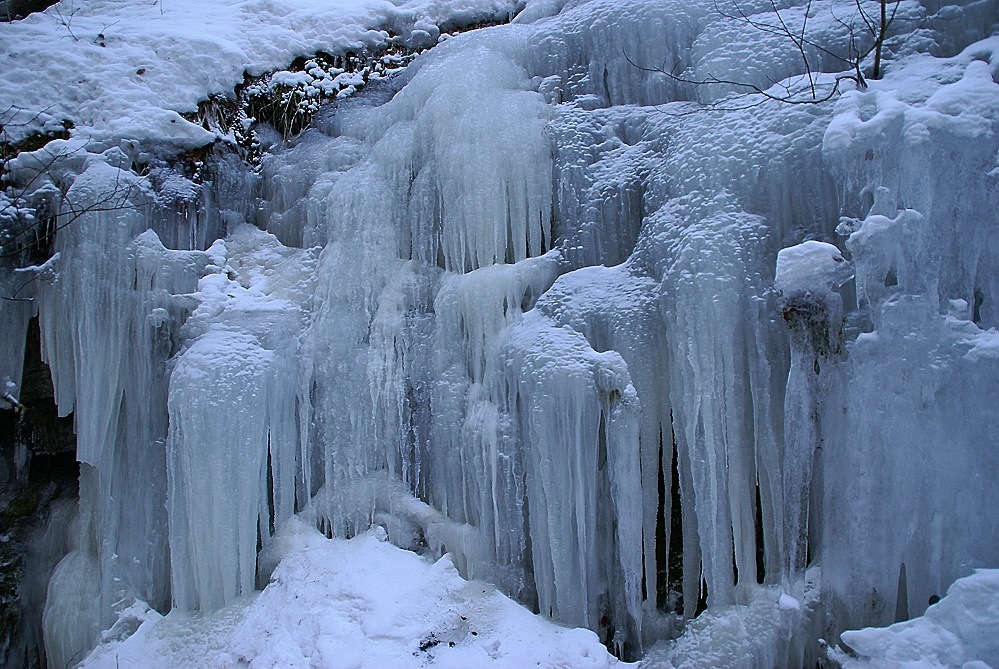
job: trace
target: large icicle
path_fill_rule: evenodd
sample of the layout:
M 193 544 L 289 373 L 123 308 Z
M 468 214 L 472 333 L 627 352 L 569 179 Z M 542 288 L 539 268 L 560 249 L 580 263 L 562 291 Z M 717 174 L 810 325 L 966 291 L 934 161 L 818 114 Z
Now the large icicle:
M 791 365 L 785 394 L 784 447 L 782 452 L 783 510 L 782 578 L 784 588 L 800 601 L 803 597 L 804 579 L 809 533 L 809 502 L 812 495 L 813 458 L 821 446 L 821 417 L 825 412 L 829 381 L 836 371 L 829 368 L 841 356 L 842 302 L 835 290 L 849 278 L 849 265 L 834 245 L 816 241 L 810 241 L 779 251 L 777 259 L 775 286 L 780 295 L 779 307 L 790 331 Z
M 639 429 L 642 506 L 642 543 L 646 608 L 653 611 L 657 605 L 657 526 L 662 528 L 664 546 L 670 545 L 671 477 L 667 480 L 672 456 L 672 432 L 669 396 L 664 323 L 659 311 L 659 284 L 653 279 L 639 275 L 628 264 L 610 268 L 600 266 L 584 268 L 562 276 L 538 303 L 537 309 L 560 325 L 567 326 L 584 335 L 595 351 L 615 351 L 626 363 L 640 402 Z M 660 499 L 660 483 L 664 488 L 664 499 Z
M 383 105 L 346 106 L 329 120 L 329 130 L 341 137 L 329 144 L 332 151 L 352 138 L 364 143 L 367 155 L 339 174 L 336 166 L 310 189 L 308 236 L 328 242 L 320 259 L 320 278 L 313 317 L 305 342 L 309 383 L 302 391 L 305 414 L 301 424 L 310 426 L 310 489 L 341 486 L 385 468 L 407 480 L 412 490 L 439 505 L 458 522 L 482 522 L 486 533 L 497 537 L 499 508 L 487 510 L 495 499 L 479 496 L 484 468 L 497 467 L 492 477 L 514 476 L 500 460 L 464 459 L 468 469 L 461 470 L 461 457 L 441 444 L 434 459 L 427 454 L 436 414 L 456 421 L 442 432 L 444 441 L 495 453 L 502 449 L 494 428 L 505 420 L 496 414 L 496 391 L 480 386 L 478 400 L 462 396 L 469 383 L 483 384 L 486 366 L 496 365 L 497 328 L 520 309 L 529 285 L 531 301 L 551 284 L 553 259 L 533 263 L 551 244 L 551 148 L 543 129 L 550 111 L 515 57 L 529 30 L 510 26 L 491 33 L 469 34 L 448 41 L 415 63 L 405 86 Z M 493 276 L 508 286 L 484 299 L 468 292 L 467 304 L 434 323 L 434 297 L 439 288 L 450 295 L 453 275 L 484 272 L 468 286 Z M 372 522 L 374 509 L 325 507 L 333 516 L 324 520 L 336 534 L 352 533 Z M 473 357 L 451 387 L 440 381 L 432 391 L 429 373 L 451 367 L 450 354 Z M 509 539 L 503 562 L 522 551 L 521 540 Z M 512 513 L 515 496 L 499 504 Z M 503 263 L 518 264 L 506 279 Z M 445 408 L 446 394 L 458 404 Z M 470 434 L 471 420 L 483 427 Z M 471 445 L 481 436 L 481 448 Z
M 171 377 L 170 412 L 170 511 L 171 563 L 174 605 L 183 609 L 215 610 L 240 595 L 251 593 L 255 586 L 258 521 L 265 500 L 268 439 L 268 398 L 273 354 L 263 349 L 253 336 L 238 332 L 214 330 L 199 338 L 179 359 Z
M 24 271 L 6 273 L 6 268 L 0 268 L 0 320 L 2 331 L 0 338 L 0 397 L 3 401 L 2 408 L 12 408 L 19 399 L 24 357 L 25 340 L 30 318 L 34 311 L 31 299 L 35 292 L 32 285 L 36 280 L 51 279 L 53 274 L 52 263 L 47 263 L 43 266 L 28 268 Z
M 168 456 L 171 565 L 174 605 L 183 609 L 214 610 L 255 589 L 258 542 L 267 546 L 271 532 L 295 512 L 296 465 L 299 441 L 296 419 L 297 339 L 305 318 L 301 306 L 311 289 L 310 271 L 315 258 L 311 252 L 283 247 L 273 236 L 243 225 L 207 251 L 213 262 L 194 296 L 200 303 L 183 329 L 190 342 L 176 360 L 170 379 Z
M 526 489 L 534 574 L 540 610 L 567 623 L 591 627 L 630 656 L 639 651 L 641 642 L 642 506 L 638 435 L 640 408 L 625 362 L 616 352 L 596 353 L 579 333 L 557 325 L 534 309 L 512 330 L 508 352 L 509 406 L 518 408 L 526 465 Z
M 430 396 L 432 411 L 432 442 L 429 499 L 454 519 L 477 526 L 493 547 L 492 565 L 477 565 L 480 574 L 487 574 L 513 593 L 529 597 L 534 587 L 525 581 L 523 571 L 526 546 L 523 480 L 524 464 L 515 426 L 516 417 L 505 406 L 505 380 L 501 352 L 507 329 L 518 322 L 523 311 L 551 286 L 561 269 L 561 256 L 554 251 L 513 264 L 498 264 L 461 274 L 446 273 L 434 302 L 433 362 L 434 385 Z
M 654 223 L 661 239 L 668 240 L 654 265 L 663 278 L 662 310 L 669 345 L 670 391 L 674 431 L 682 470 L 690 471 L 692 489 L 680 487 L 685 510 L 696 509 L 696 527 L 709 606 L 735 603 L 736 568 L 739 583 L 756 583 L 757 573 L 755 487 L 759 485 L 769 569 L 780 552 L 772 531 L 777 527 L 780 492 L 773 404 L 778 390 L 772 370 L 773 351 L 768 346 L 770 322 L 764 290 L 767 269 L 762 261 L 768 242 L 763 220 L 739 211 L 725 196 L 705 203 L 694 199 L 675 202 L 657 214 Z M 685 567 L 684 608 L 690 616 L 696 603 L 699 575 Z M 684 530 L 691 524 L 685 515 Z

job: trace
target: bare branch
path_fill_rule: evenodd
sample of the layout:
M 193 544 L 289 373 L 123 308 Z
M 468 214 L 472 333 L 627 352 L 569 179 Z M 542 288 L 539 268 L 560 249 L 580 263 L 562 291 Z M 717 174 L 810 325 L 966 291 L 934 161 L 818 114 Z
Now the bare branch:
M 855 0 L 855 2 L 859 15 L 867 28 L 871 35 L 876 37 L 877 33 L 876 26 L 863 7 L 863 0 Z
M 54 14 L 57 18 L 58 22 L 66 29 L 70 37 L 75 41 L 79 41 L 79 39 L 72 29 L 72 21 L 79 8 L 74 8 L 71 2 L 68 16 L 63 14 L 60 7 L 56 3 L 54 10 Z
M 697 86 L 712 85 L 727 85 L 747 90 L 743 95 L 750 94 L 761 96 L 765 99 L 788 104 L 820 104 L 833 98 L 839 90 L 842 81 L 852 81 L 860 83 L 854 75 L 840 75 L 836 77 L 827 95 L 819 96 L 815 93 L 806 98 L 795 98 L 790 92 L 792 86 L 782 84 L 789 93 L 787 96 L 779 96 L 750 83 L 720 78 L 709 74 L 705 79 L 693 79 L 678 75 L 673 71 L 668 71 L 661 67 L 649 67 L 636 63 L 625 50 L 624 55 L 629 64 L 643 71 L 656 73 L 664 75 L 676 82 Z
M 753 83 L 717 77 L 712 74 L 700 79 L 684 76 L 676 71 L 679 64 L 671 69 L 644 66 L 636 63 L 625 53 L 627 61 L 641 70 L 663 74 L 676 82 L 694 86 L 709 85 L 722 85 L 735 89 L 734 95 L 758 96 L 762 99 L 791 104 L 818 104 L 829 100 L 838 93 L 843 82 L 852 81 L 860 89 L 867 88 L 867 81 L 861 65 L 873 53 L 872 78 L 880 78 L 882 71 L 883 50 L 893 23 L 899 15 L 901 0 L 878 0 L 879 13 L 876 19 L 865 8 L 865 0 L 853 0 L 856 10 L 849 23 L 836 15 L 835 8 L 829 10 L 835 23 L 845 29 L 848 39 L 847 54 L 838 53 L 808 38 L 808 23 L 814 5 L 813 0 L 806 0 L 800 26 L 795 25 L 793 30 L 775 0 L 768 0 L 773 20 L 761 20 L 758 14 L 749 15 L 738 0 L 730 0 L 731 9 L 722 8 L 718 0 L 713 0 L 714 9 L 723 18 L 740 21 L 761 32 L 787 39 L 798 53 L 802 64 L 801 81 L 807 82 L 806 90 L 796 93 L 793 80 L 777 82 L 768 77 L 771 85 L 767 90 Z M 816 75 L 818 71 L 811 59 L 818 54 L 847 65 L 851 73 L 835 74 L 834 82 L 826 92 L 820 94 Z M 871 34 L 870 46 L 861 48 L 860 36 Z M 773 92 L 776 87 L 784 90 L 783 94 Z M 857 29 L 858 16 L 864 28 Z

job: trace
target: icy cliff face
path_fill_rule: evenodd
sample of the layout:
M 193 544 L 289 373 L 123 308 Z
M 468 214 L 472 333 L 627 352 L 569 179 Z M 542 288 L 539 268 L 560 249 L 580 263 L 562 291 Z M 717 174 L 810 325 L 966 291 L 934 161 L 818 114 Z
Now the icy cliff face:
M 660 654 L 679 665 L 802 666 L 847 628 L 890 623 L 923 613 L 929 598 L 999 555 L 996 384 L 999 373 L 999 250 L 991 230 L 999 204 L 999 37 L 986 38 L 999 17 L 993 3 L 903 3 L 886 77 L 814 105 L 729 94 L 734 87 L 685 83 L 711 77 L 765 88 L 775 79 L 800 88 L 803 65 L 790 44 L 738 16 L 722 16 L 713 2 L 530 2 L 512 23 L 446 38 L 400 73 L 320 112 L 312 129 L 267 154 L 257 176 L 230 159 L 213 162 L 214 182 L 200 187 L 165 169 L 142 178 L 130 169 L 136 152 L 60 140 L 10 163 L 22 182 L 47 164 L 45 180 L 71 185 L 60 206 L 70 218 L 32 289 L 61 413 L 75 415 L 82 472 L 78 540 L 51 579 L 45 617 L 46 647 L 54 667 L 73 662 L 134 598 L 160 609 L 213 611 L 248 593 L 269 576 L 272 537 L 299 511 L 329 535 L 352 536 L 378 524 L 398 546 L 452 558 L 463 576 L 490 580 L 535 610 L 568 624 L 589 627 L 620 656 L 633 659 L 707 608 L 686 639 Z M 807 11 L 814 61 L 851 44 L 847 2 L 812 2 Z M 30 310 L 5 301 L 4 373 L 16 398 L 21 341 Z M 722 641 L 733 620 L 753 641 L 738 652 Z M 801 22 L 807 8 L 781 3 L 780 19 Z M 775 18 L 768 3 L 752 9 L 762 22 Z M 831 91 L 833 76 L 817 75 L 819 90 Z

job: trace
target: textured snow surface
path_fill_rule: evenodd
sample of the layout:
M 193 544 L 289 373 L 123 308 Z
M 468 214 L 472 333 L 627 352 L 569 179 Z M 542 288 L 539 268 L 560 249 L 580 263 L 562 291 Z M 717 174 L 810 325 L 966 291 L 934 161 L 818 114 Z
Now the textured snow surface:
M 121 0 L 63 1 L 41 13 L 33 14 L 15 24 L 0 23 L 0 113 L 8 138 L 15 141 L 38 129 L 55 130 L 64 119 L 75 123 L 74 135 L 103 144 L 116 144 L 121 140 L 151 141 L 185 151 L 214 141 L 215 135 L 179 115 L 197 110 L 197 103 L 212 95 L 228 95 L 246 74 L 254 76 L 285 66 L 298 56 L 386 46 L 391 31 L 407 40 L 414 29 L 439 32 L 436 23 L 510 11 L 510 3 L 500 0 L 274 0 L 204 2 L 181 0 L 135 4 Z
M 921 617 L 884 628 L 870 628 L 842 633 L 842 640 L 854 653 L 837 652 L 835 656 L 844 669 L 952 669 L 982 669 L 999 666 L 999 588 L 999 570 L 977 570 L 974 574 L 955 581 L 941 600 L 928 608 Z
M 434 666 L 457 669 L 470 667 L 603 669 L 623 665 L 610 655 L 591 631 L 563 628 L 532 614 L 484 581 L 465 581 L 458 574 L 448 555 L 434 563 L 385 542 L 384 530 L 375 530 L 349 540 L 329 539 L 296 518 L 275 539 L 275 549 L 284 555 L 261 594 L 244 598 L 211 615 L 199 616 L 177 612 L 163 617 L 138 604 L 121 612 L 118 624 L 105 635 L 107 639 L 81 666 L 89 669 L 135 667 L 150 669 L 196 668 L 219 669 L 246 667 L 253 669 L 378 669 Z
M 673 643 L 664 643 L 652 648 L 639 666 L 648 669 L 736 669 L 744 667 L 776 667 L 788 665 L 787 649 L 794 647 L 789 639 L 780 640 L 781 636 L 790 634 L 798 622 L 797 608 L 789 605 L 789 599 L 797 605 L 797 601 L 771 588 L 758 588 L 746 598 L 746 603 L 723 607 L 706 612 L 688 624 L 682 636 Z
M 813 292 L 817 295 L 821 295 L 833 289 L 837 288 L 849 278 L 849 267 L 838 248 L 831 244 L 815 241 L 809 241 L 799 245 L 783 249 L 778 253 L 775 282 L 775 288 L 785 296 L 790 296 L 799 293 Z

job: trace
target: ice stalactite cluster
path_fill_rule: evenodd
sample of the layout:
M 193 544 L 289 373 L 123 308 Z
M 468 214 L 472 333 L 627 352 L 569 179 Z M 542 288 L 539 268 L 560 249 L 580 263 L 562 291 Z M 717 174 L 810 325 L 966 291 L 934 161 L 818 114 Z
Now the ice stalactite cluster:
M 845 409 L 822 428 L 826 445 L 823 547 L 823 586 L 830 611 L 840 619 L 857 616 L 856 625 L 885 625 L 921 613 L 931 596 L 941 596 L 955 579 L 994 559 L 995 548 L 986 537 L 999 536 L 994 518 L 984 509 L 994 498 L 996 488 L 984 482 L 995 478 L 994 396 L 995 354 L 995 242 L 991 234 L 997 197 L 994 156 L 997 149 L 995 64 L 997 43 L 994 38 L 972 46 L 947 63 L 947 76 L 936 85 L 907 90 L 908 95 L 857 93 L 841 101 L 837 117 L 826 132 L 824 147 L 849 185 L 863 183 L 869 208 L 862 220 L 848 219 L 841 224 L 855 266 L 858 318 L 868 320 L 850 345 L 837 401 Z M 835 551 L 832 546 L 870 544 L 869 551 Z M 917 60 L 902 72 L 916 74 L 927 62 Z M 850 160 L 864 152 L 870 159 Z
M 330 535 L 351 536 L 379 524 L 399 546 L 452 557 L 464 577 L 486 577 L 543 615 L 595 630 L 621 657 L 634 658 L 687 623 L 687 637 L 660 652 L 678 666 L 803 666 L 846 629 L 920 615 L 930 598 L 976 567 L 997 566 L 995 381 L 999 374 L 999 247 L 994 240 L 999 142 L 999 41 L 969 27 L 999 20 L 979 3 L 950 6 L 947 22 L 901 22 L 920 39 L 902 43 L 885 79 L 816 106 L 734 98 L 680 81 L 710 74 L 755 84 L 804 74 L 793 53 L 768 59 L 775 38 L 702 2 L 530 2 L 514 22 L 449 38 L 394 76 L 318 113 L 313 127 L 287 146 L 275 145 L 255 177 L 227 158 L 215 160 L 212 184 L 198 188 L 168 171 L 136 177 L 122 149 L 68 156 L 77 176 L 62 205 L 75 222 L 58 233 L 54 256 L 32 289 L 61 413 L 74 413 L 83 468 L 76 543 L 51 580 L 44 624 L 50 663 L 70 663 L 137 597 L 158 609 L 214 610 L 263 584 L 279 555 L 270 538 L 297 512 Z M 850 43 L 849 25 L 829 17 L 852 2 L 811 2 L 810 39 L 833 50 Z M 801 21 L 804 6 L 780 3 L 782 19 Z M 92 206 L 108 191 L 123 195 L 119 207 Z M 912 1 L 905 17 L 937 11 Z
M 187 610 L 213 610 L 255 589 L 258 539 L 266 545 L 273 529 L 294 513 L 297 445 L 297 386 L 287 380 L 296 378 L 295 339 L 304 323 L 301 307 L 308 284 L 302 285 L 304 271 L 315 264 L 310 251 L 285 248 L 272 236 L 245 224 L 207 250 L 210 262 L 194 296 L 200 303 L 183 327 L 189 342 L 176 357 L 170 379 L 168 406 L 170 426 L 167 451 L 173 604 Z

